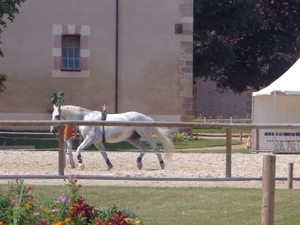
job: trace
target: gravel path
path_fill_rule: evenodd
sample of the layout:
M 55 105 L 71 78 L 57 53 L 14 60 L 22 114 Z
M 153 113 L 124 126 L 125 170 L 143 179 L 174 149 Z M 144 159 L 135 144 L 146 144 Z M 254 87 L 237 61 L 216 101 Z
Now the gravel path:
M 65 175 L 97 175 L 108 176 L 131 177 L 171 177 L 194 178 L 225 178 L 226 154 L 218 154 L 174 153 L 171 159 L 165 160 L 165 169 L 161 171 L 156 155 L 152 153 L 146 153 L 143 159 L 143 166 L 142 170 L 138 170 L 135 163 L 138 153 L 136 152 L 127 153 L 123 152 L 108 152 L 108 156 L 114 166 L 112 170 L 106 172 L 106 166 L 104 160 L 99 152 L 83 151 L 82 154 L 85 165 L 85 168 L 82 172 L 79 168 L 71 169 L 68 164 L 65 170 Z M 0 170 L 0 175 L 58 175 L 58 152 L 54 151 L 30 151 L 0 150 L 1 163 Z M 81 179 L 80 183 L 86 185 L 108 185 L 147 186 L 172 186 L 176 187 L 189 186 L 193 187 L 197 186 L 202 187 L 248 187 L 261 188 L 261 181 L 157 181 L 140 181 L 118 180 L 85 180 Z M 262 177 L 263 153 L 257 154 L 232 154 L 232 177 Z M 300 177 L 300 155 L 276 155 L 276 177 L 287 177 L 289 163 L 294 163 L 294 177 Z M 39 184 L 47 184 L 60 185 L 65 183 L 61 180 L 57 179 L 45 180 L 26 180 L 26 183 Z M 287 188 L 287 181 L 276 181 L 276 188 Z M 300 188 L 300 182 L 294 180 L 294 188 Z M 7 180 L 0 180 L 1 183 L 7 183 Z

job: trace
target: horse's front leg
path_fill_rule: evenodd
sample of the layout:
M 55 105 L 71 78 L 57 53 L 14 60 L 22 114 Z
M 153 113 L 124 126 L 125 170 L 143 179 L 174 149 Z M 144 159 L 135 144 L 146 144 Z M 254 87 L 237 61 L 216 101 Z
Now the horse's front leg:
M 92 139 L 91 139 L 87 137 L 87 138 L 84 139 L 82 143 L 78 146 L 77 151 L 77 160 L 79 164 L 79 167 L 82 171 L 84 168 L 84 166 L 81 154 L 81 150 L 85 149 L 87 147 L 92 144 L 93 140 L 92 142 Z
M 98 150 L 99 150 L 103 157 L 107 165 L 107 170 L 109 171 L 113 166 L 109 159 L 108 158 L 104 145 L 101 143 L 94 143 L 94 144 Z

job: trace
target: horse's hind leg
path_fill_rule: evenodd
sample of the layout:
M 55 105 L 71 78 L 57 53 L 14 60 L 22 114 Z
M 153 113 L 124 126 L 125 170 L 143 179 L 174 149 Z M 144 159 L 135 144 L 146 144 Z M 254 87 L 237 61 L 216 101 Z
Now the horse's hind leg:
M 137 159 L 137 165 L 138 169 L 142 169 L 142 159 L 145 153 L 148 149 L 146 145 L 143 144 L 140 140 L 140 138 L 131 138 L 126 140 L 133 145 L 141 150 L 141 152 L 138 158 Z
M 143 137 L 150 145 L 154 150 L 158 158 L 161 168 L 162 169 L 166 168 L 165 167 L 165 165 L 163 159 L 162 159 L 160 151 L 155 141 L 152 136 L 152 133 L 149 137 L 149 135 L 144 135 Z
M 98 150 L 99 150 L 103 157 L 107 165 L 107 170 L 109 171 L 113 166 L 107 156 L 107 155 L 104 145 L 101 143 L 94 143 L 94 144 Z

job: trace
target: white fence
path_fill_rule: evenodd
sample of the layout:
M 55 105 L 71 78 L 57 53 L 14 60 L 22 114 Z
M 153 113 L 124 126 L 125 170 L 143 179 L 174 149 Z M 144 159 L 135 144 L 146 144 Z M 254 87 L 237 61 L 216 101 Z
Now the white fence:
M 229 119 L 212 119 L 204 117 L 203 119 L 196 119 L 195 122 L 210 123 L 251 123 L 251 119 L 239 119 L 230 117 Z

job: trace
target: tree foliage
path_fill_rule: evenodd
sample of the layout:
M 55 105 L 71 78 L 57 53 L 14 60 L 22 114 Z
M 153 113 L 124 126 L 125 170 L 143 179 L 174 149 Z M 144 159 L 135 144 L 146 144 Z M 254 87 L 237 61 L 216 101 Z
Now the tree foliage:
M 268 1 L 262 0 L 195 0 L 195 19 L 194 28 L 195 36 L 194 51 L 194 77 L 203 77 L 215 81 L 218 88 L 222 90 L 230 88 L 237 93 L 241 93 L 249 89 L 258 90 L 272 82 L 285 72 L 299 57 L 299 37 L 300 1 L 294 0 L 272 0 Z
M 0 36 L 3 31 L 3 27 L 4 29 L 7 25 L 7 23 L 8 21 L 13 22 L 13 21 L 15 18 L 15 14 L 19 13 L 19 11 L 17 7 L 21 5 L 21 3 L 25 2 L 25 0 L 0 0 Z M 6 74 L 0 74 L 0 93 L 3 92 L 4 92 L 5 88 L 4 82 L 8 80 Z M 1 49 L 0 50 L 0 56 L 2 56 L 3 58 L 3 53 Z

